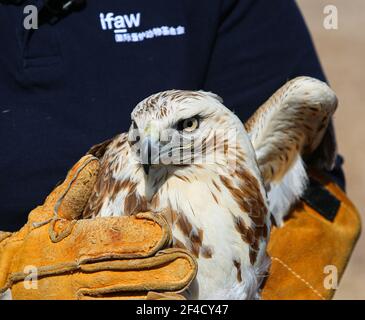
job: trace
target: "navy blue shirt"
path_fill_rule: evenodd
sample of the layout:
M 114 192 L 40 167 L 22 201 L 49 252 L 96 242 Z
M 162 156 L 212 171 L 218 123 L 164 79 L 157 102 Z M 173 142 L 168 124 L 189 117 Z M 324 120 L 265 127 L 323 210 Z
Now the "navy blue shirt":
M 223 97 L 226 104 L 243 120 L 247 119 L 271 94 L 289 79 L 302 75 L 325 79 L 302 16 L 293 0 L 122 0 L 88 1 L 85 8 L 71 13 L 55 24 L 44 24 L 34 31 L 25 30 L 23 26 L 23 8 L 25 4 L 42 5 L 42 1 L 29 1 L 22 6 L 0 5 L 0 195 L 0 230 L 15 230 L 25 222 L 29 211 L 42 202 L 57 182 L 63 179 L 68 169 L 93 145 L 128 129 L 130 122 L 130 112 L 138 102 L 150 94 L 167 89 L 202 89 L 214 92 Z

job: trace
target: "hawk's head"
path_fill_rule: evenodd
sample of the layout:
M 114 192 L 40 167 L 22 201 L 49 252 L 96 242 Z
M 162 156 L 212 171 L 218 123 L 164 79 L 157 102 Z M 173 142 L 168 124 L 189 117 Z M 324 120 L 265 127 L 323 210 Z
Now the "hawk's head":
M 218 96 L 209 92 L 197 91 L 170 90 L 152 95 L 138 104 L 132 113 L 132 124 L 129 131 L 129 142 L 135 155 L 143 166 L 147 175 L 150 169 L 163 166 L 172 166 L 191 165 L 211 163 L 217 164 L 227 160 L 228 148 L 235 148 L 236 133 L 244 130 L 242 122 L 222 104 L 222 99 Z

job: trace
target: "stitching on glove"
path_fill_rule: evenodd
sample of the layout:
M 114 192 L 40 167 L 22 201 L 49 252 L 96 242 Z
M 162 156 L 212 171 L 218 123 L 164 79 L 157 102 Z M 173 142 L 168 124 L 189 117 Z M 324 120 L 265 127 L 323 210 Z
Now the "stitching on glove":
M 290 267 L 280 259 L 276 257 L 271 257 L 271 259 L 276 261 L 278 262 L 284 267 L 297 278 L 305 284 L 309 289 L 323 300 L 326 300 L 312 285 L 297 273 Z
M 38 228 L 43 226 L 49 223 L 54 219 L 52 218 L 50 218 L 46 220 L 41 222 L 33 222 L 32 225 L 34 228 Z

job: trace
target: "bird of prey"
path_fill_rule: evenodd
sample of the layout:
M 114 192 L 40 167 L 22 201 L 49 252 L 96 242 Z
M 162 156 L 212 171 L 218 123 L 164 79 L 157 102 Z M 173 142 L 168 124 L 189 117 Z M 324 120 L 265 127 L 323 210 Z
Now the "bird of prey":
M 128 133 L 123 133 L 92 148 L 89 152 L 101 158 L 101 167 L 97 181 L 84 213 L 84 217 L 133 215 L 146 210 L 164 216 L 170 225 L 174 239 L 173 246 L 187 249 L 196 256 L 198 263 L 198 276 L 186 293 L 189 299 L 260 299 L 260 283 L 268 272 L 270 260 L 266 252 L 272 220 L 279 226 L 291 206 L 304 191 L 307 177 L 302 159 L 321 147 L 324 151 L 319 153 L 319 165 L 326 168 L 331 167 L 336 150 L 333 142 L 321 144 L 332 115 L 337 107 L 337 99 L 334 93 L 324 82 L 308 77 L 299 77 L 285 84 L 243 124 L 237 116 L 224 106 L 221 98 L 211 92 L 174 90 L 154 94 L 138 104 L 131 114 L 131 126 Z

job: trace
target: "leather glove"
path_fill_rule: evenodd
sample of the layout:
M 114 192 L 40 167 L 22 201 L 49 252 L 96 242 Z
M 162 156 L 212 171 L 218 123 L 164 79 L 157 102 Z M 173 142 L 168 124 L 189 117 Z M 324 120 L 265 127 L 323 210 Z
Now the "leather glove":
M 69 172 L 65 181 L 51 192 L 42 206 L 37 207 L 29 214 L 28 221 L 20 231 L 14 233 L 0 232 L 0 294 L 11 293 L 12 299 L 98 299 L 102 298 L 125 299 L 182 299 L 183 295 L 178 294 L 185 290 L 196 276 L 197 265 L 192 255 L 186 251 L 179 249 L 166 249 L 171 241 L 171 232 L 165 219 L 147 212 L 129 217 L 114 217 L 90 219 L 80 219 L 85 205 L 89 197 L 99 169 L 99 160 L 91 155 L 82 158 Z
M 268 246 L 268 252 L 272 259 L 270 272 L 262 292 L 262 298 L 268 300 L 292 300 L 297 299 L 304 300 L 331 299 L 336 291 L 336 281 L 339 282 L 344 272 L 354 247 L 360 235 L 361 223 L 358 211 L 342 190 L 326 176 L 312 171 L 310 176 L 315 185 L 308 197 L 305 196 L 303 201 L 293 210 L 281 228 L 273 228 Z

